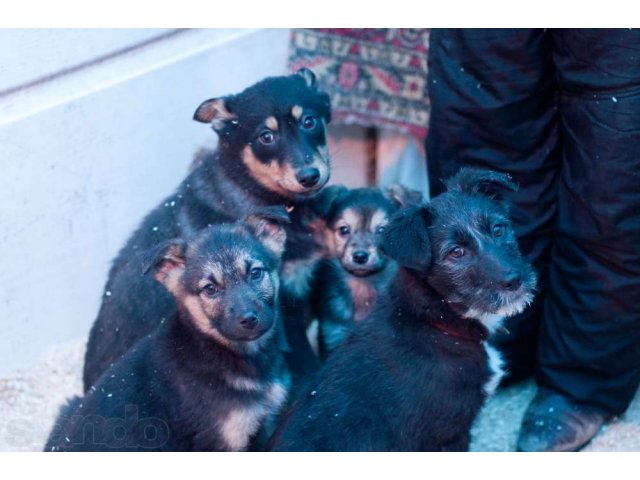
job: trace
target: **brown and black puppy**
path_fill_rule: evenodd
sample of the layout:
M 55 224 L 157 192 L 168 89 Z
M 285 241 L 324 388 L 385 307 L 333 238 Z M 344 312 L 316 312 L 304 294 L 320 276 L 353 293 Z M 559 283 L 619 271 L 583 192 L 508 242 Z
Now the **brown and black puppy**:
M 330 119 L 330 101 L 328 96 L 316 87 L 313 72 L 304 69 L 296 74 L 265 79 L 237 94 L 206 100 L 196 110 L 194 120 L 209 124 L 219 137 L 217 150 L 199 154 L 197 165 L 172 195 L 167 198 L 145 218 L 113 262 L 105 288 L 101 307 L 89 336 L 84 369 L 85 392 L 109 366 L 120 358 L 136 341 L 154 330 L 161 319 L 170 317 L 176 310 L 174 299 L 157 282 L 141 275 L 141 252 L 172 238 L 188 238 L 209 225 L 240 220 L 258 208 L 281 206 L 292 208 L 316 194 L 329 179 L 329 161 L 326 144 L 326 125 Z M 287 255 L 301 264 L 316 247 L 306 234 L 298 218 L 302 209 L 294 208 L 288 238 Z
M 379 294 L 388 284 L 396 269 L 396 263 L 381 252 L 378 243 L 392 215 L 401 208 L 420 203 L 422 198 L 419 192 L 406 189 L 398 184 L 383 189 L 371 188 L 348 189 L 342 186 L 327 187 L 315 200 L 321 215 L 325 221 L 324 235 L 328 253 L 328 258 L 320 262 L 315 273 L 311 299 L 313 315 L 318 321 L 318 349 L 322 358 L 335 349 L 346 336 L 353 323 L 363 320 L 370 312 Z
M 532 300 L 537 277 L 532 267 L 521 255 L 503 196 L 504 191 L 518 189 L 507 174 L 485 170 L 463 169 L 447 182 L 447 190 L 427 203 L 396 212 L 382 236 L 381 249 L 398 263 L 398 269 L 388 287 L 367 319 L 356 324 L 340 347 L 331 354 L 319 373 L 300 394 L 270 442 L 270 449 L 279 451 L 468 451 L 471 426 L 484 401 L 497 388 L 502 372 L 500 356 L 487 343 L 490 334 L 498 328 L 502 318 L 520 313 Z
M 248 217 L 246 224 L 217 225 L 204 229 L 189 242 L 179 239 L 171 240 L 151 250 L 148 269 L 154 272 L 154 277 L 175 299 L 178 310 L 150 335 L 142 339 L 119 361 L 106 371 L 82 399 L 76 398 L 62 412 L 47 443 L 46 451 L 240 451 L 259 445 L 258 436 L 268 438 L 279 410 L 285 401 L 291 383 L 283 354 L 283 333 L 279 309 L 279 268 L 286 235 L 281 223 L 287 218 L 285 213 L 266 213 Z

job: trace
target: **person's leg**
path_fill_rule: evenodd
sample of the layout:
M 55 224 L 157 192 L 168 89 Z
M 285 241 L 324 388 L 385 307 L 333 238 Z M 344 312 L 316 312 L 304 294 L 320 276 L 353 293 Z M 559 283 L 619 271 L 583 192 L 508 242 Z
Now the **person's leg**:
M 510 173 L 520 186 L 520 191 L 511 195 L 513 221 L 523 254 L 534 264 L 539 274 L 539 292 L 533 305 L 522 314 L 507 320 L 510 335 L 496 335 L 495 342 L 506 358 L 511 380 L 518 380 L 531 374 L 533 369 L 550 246 L 554 221 L 560 158 L 558 146 L 558 120 L 556 106 L 556 84 L 551 55 L 551 38 L 542 30 L 504 29 L 436 29 L 431 32 L 428 82 L 432 107 L 427 146 L 427 156 L 431 193 L 436 196 L 443 188 L 442 180 L 454 174 L 462 166 L 484 167 Z
M 536 380 L 542 390 L 528 410 L 521 433 L 520 448 L 530 450 L 577 449 L 594 435 L 607 414 L 620 414 L 627 408 L 640 383 L 640 31 L 620 30 L 561 30 L 554 33 L 554 59 L 562 92 L 559 105 L 563 150 L 562 171 L 559 183 L 556 234 L 550 260 L 549 280 L 539 344 Z M 560 416 L 544 389 L 564 397 L 560 402 L 570 402 L 577 410 L 568 410 L 567 419 Z M 594 412 L 601 412 L 600 423 L 594 423 Z M 591 416 L 580 418 L 575 412 L 591 412 Z M 556 410 L 556 418 L 550 418 L 548 409 Z

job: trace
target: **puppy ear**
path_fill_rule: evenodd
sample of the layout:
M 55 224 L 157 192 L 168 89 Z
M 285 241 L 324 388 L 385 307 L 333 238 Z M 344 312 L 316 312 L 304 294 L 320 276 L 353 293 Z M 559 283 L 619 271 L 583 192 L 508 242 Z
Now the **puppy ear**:
M 317 82 L 316 75 L 310 69 L 303 67 L 298 70 L 294 75 L 302 77 L 309 88 L 314 88 L 318 101 L 320 115 L 325 119 L 326 123 L 330 123 L 332 117 L 331 98 L 327 93 L 316 88 L 317 86 Z
M 325 187 L 308 202 L 311 208 L 317 215 L 326 220 L 336 202 L 340 197 L 348 192 L 348 188 L 342 185 L 332 185 Z
M 316 84 L 316 78 L 315 74 L 309 69 L 304 67 L 299 69 L 296 73 L 296 75 L 300 75 L 305 81 L 308 87 L 314 87 Z
M 286 232 L 284 225 L 290 222 L 290 218 L 284 207 L 267 207 L 256 211 L 246 217 L 244 222 L 252 233 L 257 237 L 264 246 L 278 257 L 281 257 L 284 251 L 286 240 Z
M 505 191 L 517 191 L 519 186 L 512 181 L 511 175 L 491 170 L 487 170 L 468 168 L 462 168 L 456 175 L 446 181 L 447 190 L 452 191 L 460 191 L 472 195 L 478 195 L 499 201 L 503 200 Z
M 186 242 L 182 239 L 174 239 L 160 244 L 149 251 L 145 259 L 143 267 L 143 274 L 146 274 L 153 269 L 155 279 L 164 285 L 170 292 L 174 289 L 176 281 L 184 270 L 186 262 L 185 258 L 186 246 Z
M 381 250 L 388 256 L 396 261 L 402 266 L 416 270 L 426 271 L 431 265 L 431 241 L 429 236 L 428 229 L 432 222 L 432 214 L 428 206 L 420 205 L 399 211 L 392 217 L 389 224 L 383 233 L 380 245 Z
M 205 101 L 197 108 L 194 114 L 193 119 L 199 122 L 206 123 L 210 123 L 215 130 L 220 130 L 225 124 L 225 122 L 237 119 L 237 116 L 230 111 L 228 107 L 228 100 L 224 98 L 213 98 Z
M 404 208 L 421 204 L 423 200 L 422 193 L 416 190 L 409 189 L 399 184 L 391 184 L 383 189 L 384 195 L 398 206 Z

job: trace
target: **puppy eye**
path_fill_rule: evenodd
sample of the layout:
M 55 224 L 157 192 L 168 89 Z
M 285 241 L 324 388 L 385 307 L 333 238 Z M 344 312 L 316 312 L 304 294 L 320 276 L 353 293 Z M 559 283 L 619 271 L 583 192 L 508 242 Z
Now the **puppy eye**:
M 384 226 L 380 226 L 376 229 L 376 233 L 378 234 L 382 234 L 386 229 L 386 227 Z
M 275 141 L 275 135 L 269 130 L 264 130 L 264 131 L 260 133 L 259 137 L 258 137 L 260 142 L 265 145 L 270 145 L 274 143 Z
M 264 275 L 264 270 L 261 268 L 255 267 L 250 270 L 249 276 L 250 275 L 251 280 L 257 281 L 262 279 Z
M 340 227 L 339 228 L 339 232 L 341 236 L 345 236 L 349 235 L 350 231 L 349 227 L 347 226 L 342 226 Z
M 494 237 L 499 237 L 503 235 L 505 229 L 505 225 L 501 224 L 497 224 L 492 227 L 492 233 Z
M 219 286 L 212 283 L 208 283 L 202 290 L 202 293 L 209 297 L 213 297 L 219 293 L 221 292 L 222 288 Z
M 303 128 L 307 130 L 310 130 L 316 127 L 317 122 L 315 118 L 311 116 L 304 116 L 301 123 Z
M 450 250 L 448 255 L 454 258 L 459 258 L 463 256 L 464 256 L 465 252 L 463 248 L 459 246 L 455 246 Z

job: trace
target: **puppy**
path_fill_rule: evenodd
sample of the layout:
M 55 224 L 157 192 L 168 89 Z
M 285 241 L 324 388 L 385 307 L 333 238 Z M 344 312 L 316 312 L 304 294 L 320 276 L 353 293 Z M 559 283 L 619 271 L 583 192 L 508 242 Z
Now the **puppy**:
M 500 318 L 518 313 L 531 302 L 536 279 L 533 269 L 522 257 L 508 219 L 507 207 L 501 200 L 500 191 L 517 189 L 506 174 L 465 168 L 448 182 L 448 190 L 427 204 L 407 209 L 396 214 L 382 236 L 382 250 L 399 263 L 399 268 L 389 287 L 387 296 L 382 297 L 367 321 L 358 323 L 344 342 L 330 357 L 309 389 L 299 397 L 270 442 L 271 450 L 289 451 L 468 451 L 470 427 L 485 399 L 497 387 L 501 373 L 501 358 L 485 343 L 488 337 L 500 324 Z
M 327 187 L 314 199 L 325 222 L 325 240 L 329 257 L 320 263 L 316 271 L 312 299 L 313 315 L 318 321 L 318 346 L 320 355 L 323 359 L 342 342 L 353 323 L 360 321 L 368 315 L 379 294 L 388 284 L 396 269 L 396 264 L 380 251 L 378 244 L 392 214 L 401 208 L 421 202 L 422 198 L 420 192 L 408 190 L 398 184 L 383 189 L 367 188 L 348 189 L 342 186 Z
M 175 299 L 178 311 L 150 335 L 142 339 L 119 361 L 109 368 L 83 399 L 74 399 L 63 411 L 45 447 L 46 451 L 236 451 L 248 449 L 261 428 L 272 431 L 274 418 L 286 398 L 290 381 L 281 349 L 282 339 L 278 301 L 278 270 L 285 239 L 284 229 L 278 224 L 287 218 L 284 213 L 248 217 L 247 224 L 216 225 L 205 229 L 187 243 L 181 239 L 170 240 L 154 248 L 148 268 L 153 271 L 155 278 Z
M 297 203 L 316 194 L 329 179 L 329 160 L 326 145 L 326 125 L 330 119 L 330 101 L 328 96 L 316 88 L 314 74 L 303 68 L 298 74 L 265 79 L 236 95 L 206 100 L 197 109 L 193 119 L 210 125 L 220 138 L 217 150 L 210 152 L 200 152 L 196 166 L 173 194 L 164 201 L 146 217 L 113 262 L 106 285 L 99 312 L 90 333 L 86 353 L 83 377 L 85 392 L 109 366 L 116 361 L 139 339 L 153 331 L 161 319 L 170 317 L 176 309 L 173 299 L 157 282 L 140 275 L 141 252 L 172 238 L 188 238 L 209 225 L 242 219 L 257 208 L 268 206 L 296 207 Z M 298 232 L 302 227 L 295 222 L 290 228 L 290 241 L 303 241 L 302 247 L 287 249 L 307 256 L 314 246 L 305 246 L 308 237 Z

